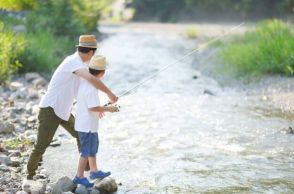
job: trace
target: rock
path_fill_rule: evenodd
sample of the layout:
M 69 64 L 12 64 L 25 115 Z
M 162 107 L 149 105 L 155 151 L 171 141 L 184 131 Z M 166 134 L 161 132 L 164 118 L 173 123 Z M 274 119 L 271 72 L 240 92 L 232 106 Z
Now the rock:
M 32 73 L 26 73 L 25 75 L 25 79 L 28 83 L 29 82 L 33 80 L 41 77 L 38 73 L 34 72 L 30 72 Z
M 46 186 L 45 194 L 52 194 L 53 192 L 53 190 L 51 186 L 49 185 Z
M 37 179 L 46 179 L 47 177 L 47 175 L 39 173 L 40 174 L 36 174 L 35 177 Z
M 203 94 L 213 95 L 215 94 L 211 91 L 207 89 L 206 88 L 203 92 Z
M 41 86 L 42 87 L 47 85 L 47 81 L 43 78 L 42 77 L 38 78 L 34 80 L 33 80 L 32 84 L 33 82 L 34 87 L 38 88 L 39 87 Z
M 0 171 L 6 172 L 10 170 L 9 169 L 5 164 L 1 164 L 0 167 Z
M 10 165 L 14 167 L 19 167 L 21 163 L 20 159 L 17 157 L 11 157 L 11 164 Z
M 82 186 L 77 187 L 75 191 L 75 194 L 88 194 L 89 193 L 87 188 L 85 186 L 81 185 Z
M 94 188 L 93 187 L 90 191 L 90 194 L 100 194 L 100 191 L 98 189 Z
M 117 184 L 114 179 L 110 177 L 107 177 L 101 180 L 96 180 L 94 183 L 94 187 L 100 190 L 103 190 L 109 192 L 113 192 L 117 191 Z
M 72 191 L 74 190 L 76 186 L 73 182 L 69 177 L 64 176 L 57 180 L 58 181 L 54 184 L 53 189 L 53 193 L 56 194 L 62 194 L 63 192 Z
M 46 189 L 46 184 L 45 182 L 30 180 L 25 180 L 22 185 L 22 190 L 28 193 L 35 194 L 44 194 Z
M 21 154 L 20 150 L 9 150 L 8 153 L 9 153 L 9 157 L 17 157 L 21 156 Z
M 33 122 L 37 121 L 37 120 L 36 116 L 32 116 L 28 117 L 27 121 L 29 122 Z
M 20 82 L 14 81 L 10 83 L 11 88 L 16 89 L 22 88 L 23 86 L 24 85 Z
M 29 194 L 25 191 L 19 191 L 17 192 L 15 193 L 17 194 Z
M 14 92 L 10 95 L 9 99 L 12 100 L 21 99 L 25 99 L 26 97 L 26 93 L 23 91 L 19 90 Z
M 0 135 L 1 133 L 4 134 L 12 133 L 15 129 L 14 125 L 13 125 L 10 123 L 0 123 Z
M 6 184 L 7 181 L 5 177 L 1 177 L 0 180 L 0 184 Z
M 287 128 L 285 128 L 281 129 L 281 133 L 286 134 L 294 134 L 294 129 L 291 127 Z
M 50 144 L 50 146 L 55 147 L 62 145 L 61 144 L 61 140 L 54 140 L 56 141 L 52 141 Z
M 11 164 L 11 160 L 10 157 L 3 154 L 1 154 L 0 157 L 0 164 L 10 165 Z
M 196 75 L 195 75 L 191 78 L 196 79 L 199 77 Z

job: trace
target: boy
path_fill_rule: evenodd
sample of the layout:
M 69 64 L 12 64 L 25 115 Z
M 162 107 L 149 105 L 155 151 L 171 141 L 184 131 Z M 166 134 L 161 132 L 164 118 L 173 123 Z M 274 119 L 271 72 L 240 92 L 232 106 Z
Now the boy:
M 92 58 L 97 48 L 97 42 L 94 35 L 81 35 L 79 39 L 79 43 L 77 46 L 77 52 L 67 57 L 58 67 L 51 78 L 48 88 L 39 105 L 40 109 L 38 117 L 39 122 L 37 140 L 31 153 L 27 165 L 28 174 L 26 178 L 31 180 L 36 173 L 38 167 L 38 163 L 42 157 L 46 149 L 50 144 L 59 125 L 63 126 L 73 137 L 77 138 L 77 143 L 79 151 L 80 144 L 77 133 L 74 128 L 74 118 L 71 113 L 71 109 L 79 84 L 79 78 L 82 78 L 86 81 L 90 82 L 96 88 L 101 90 L 107 94 L 111 102 L 115 103 L 118 99 L 101 81 L 90 74 L 85 64 Z
M 105 112 L 117 112 L 118 108 L 115 106 L 100 106 L 98 90 L 88 82 L 81 79 L 77 98 L 77 105 L 76 116 L 75 129 L 78 133 L 81 145 L 79 163 L 78 167 L 77 174 L 73 180 L 74 184 L 81 184 L 87 187 L 92 187 L 94 183 L 90 183 L 88 179 L 84 177 L 84 173 L 87 162 L 89 160 L 90 170 L 90 179 L 103 178 L 107 177 L 112 173 L 108 172 L 104 172 L 100 170 L 97 170 L 96 159 L 96 154 L 98 150 L 98 146 L 99 142 L 98 137 L 99 117 L 101 118 Z M 105 57 L 99 55 L 95 55 L 91 60 L 89 64 L 89 72 L 93 75 L 99 80 L 105 73 L 106 65 L 107 65 Z

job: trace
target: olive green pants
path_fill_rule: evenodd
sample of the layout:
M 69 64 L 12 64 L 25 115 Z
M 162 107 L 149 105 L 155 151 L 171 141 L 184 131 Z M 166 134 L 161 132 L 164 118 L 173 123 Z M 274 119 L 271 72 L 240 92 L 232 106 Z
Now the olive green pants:
M 38 117 L 39 124 L 38 128 L 37 141 L 36 141 L 33 149 L 30 155 L 27 166 L 28 178 L 32 178 L 36 173 L 35 171 L 37 170 L 39 162 L 46 149 L 50 144 L 59 125 L 60 125 L 69 132 L 72 136 L 76 138 L 77 140 L 78 149 L 80 150 L 80 144 L 78 136 L 78 133 L 75 131 L 74 126 L 75 119 L 73 115 L 71 115 L 68 121 L 65 121 L 59 118 L 51 107 L 47 107 L 45 108 L 40 108 L 39 114 Z

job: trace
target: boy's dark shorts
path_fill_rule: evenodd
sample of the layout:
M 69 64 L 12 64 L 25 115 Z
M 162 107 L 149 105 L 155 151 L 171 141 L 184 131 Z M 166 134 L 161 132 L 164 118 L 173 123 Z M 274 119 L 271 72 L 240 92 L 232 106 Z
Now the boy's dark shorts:
M 78 132 L 78 134 L 80 141 L 81 146 L 80 151 L 80 156 L 83 157 L 95 157 L 98 151 L 99 142 L 98 137 L 98 133 L 88 132 Z

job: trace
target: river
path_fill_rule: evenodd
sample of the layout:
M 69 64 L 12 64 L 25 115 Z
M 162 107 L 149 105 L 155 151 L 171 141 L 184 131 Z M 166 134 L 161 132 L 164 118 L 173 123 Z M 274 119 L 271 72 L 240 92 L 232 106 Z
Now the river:
M 112 172 L 112 177 L 121 184 L 117 193 L 177 193 L 181 194 L 196 193 L 294 193 L 294 135 L 280 133 L 279 129 L 293 125 L 293 120 L 275 115 L 269 105 L 257 96 L 250 96 L 241 90 L 233 87 L 223 87 L 214 79 L 197 70 L 193 61 L 194 55 L 183 62 L 179 63 L 160 74 L 154 79 L 119 100 L 121 109 L 119 113 L 108 114 L 100 123 L 99 137 L 100 141 L 99 153 L 97 157 L 99 167 Z M 102 26 L 100 30 L 108 36 L 100 43 L 99 52 L 107 57 L 110 65 L 106 75 L 103 79 L 106 84 L 118 94 L 123 92 L 136 84 L 146 77 L 179 58 L 195 46 L 195 43 L 180 36 L 159 34 L 148 31 L 127 28 L 116 26 Z M 64 141 L 60 147 L 49 148 L 44 157 L 44 166 L 50 174 L 52 182 L 62 175 L 73 177 L 77 168 L 78 153 L 73 140 L 67 137 L 63 137 Z M 57 135 L 63 136 L 64 130 L 59 128 Z M 106 102 L 106 98 L 102 95 L 101 102 Z

